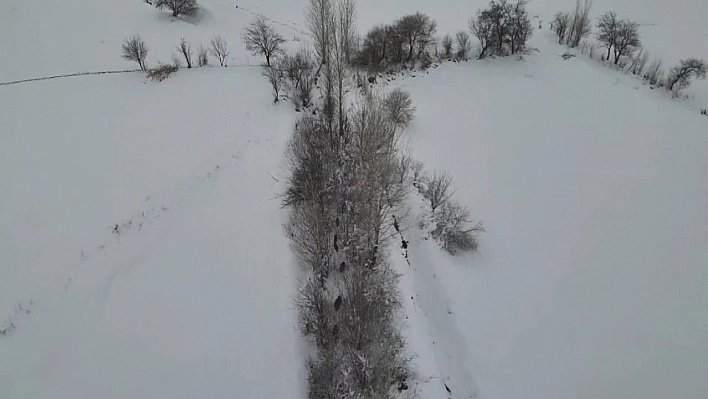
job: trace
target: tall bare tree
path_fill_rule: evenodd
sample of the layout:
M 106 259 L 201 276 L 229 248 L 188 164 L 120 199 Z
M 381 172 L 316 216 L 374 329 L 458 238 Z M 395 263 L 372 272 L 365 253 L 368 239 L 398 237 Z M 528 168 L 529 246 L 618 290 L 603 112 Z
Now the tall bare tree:
M 271 59 L 275 56 L 283 52 L 282 46 L 286 41 L 280 34 L 276 32 L 265 17 L 257 17 L 245 30 L 243 36 L 243 40 L 247 50 L 254 55 L 261 55 L 265 57 L 267 66 L 271 66 Z
M 182 54 L 185 59 L 188 68 L 192 68 L 193 63 L 192 61 L 192 57 L 193 53 L 191 47 L 186 41 L 184 38 L 182 38 L 179 45 L 177 46 L 177 50 Z
M 211 40 L 209 52 L 215 57 L 216 57 L 222 67 L 227 66 L 226 60 L 229 54 L 227 43 L 223 37 L 219 35 L 215 35 Z
M 306 22 L 314 40 L 315 52 L 321 66 L 327 64 L 329 53 L 329 47 L 332 41 L 331 36 L 332 36 L 334 5 L 332 0 L 310 0 L 306 13 Z
M 607 48 L 607 55 L 604 59 L 609 60 L 611 55 L 611 49 L 615 46 L 617 42 L 619 22 L 615 12 L 611 11 L 604 14 L 599 18 L 597 26 L 598 30 L 597 34 L 597 38 L 604 47 Z
M 124 60 L 137 62 L 143 71 L 147 69 L 146 60 L 148 53 L 148 49 L 145 43 L 139 35 L 134 35 L 134 36 L 125 40 L 122 46 L 122 57 Z

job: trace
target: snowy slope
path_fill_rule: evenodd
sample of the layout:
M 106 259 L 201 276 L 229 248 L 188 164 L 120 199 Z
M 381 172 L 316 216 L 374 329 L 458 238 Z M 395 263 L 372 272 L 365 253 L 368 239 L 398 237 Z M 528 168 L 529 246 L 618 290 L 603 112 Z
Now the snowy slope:
M 416 154 L 431 169 L 449 170 L 453 176 L 458 199 L 471 207 L 473 216 L 483 219 L 487 228 L 478 255 L 452 260 L 410 228 L 409 267 L 403 265 L 413 311 L 423 313 L 429 327 L 426 350 L 433 351 L 436 366 L 425 371 L 441 374 L 430 382 L 441 398 L 446 393 L 438 380 L 445 380 L 454 397 L 519 398 L 617 397 L 628 398 L 701 398 L 708 394 L 708 337 L 705 332 L 708 321 L 708 246 L 708 159 L 708 122 L 704 117 L 662 97 L 632 79 L 578 59 L 563 61 L 559 56 L 564 50 L 541 38 L 535 41 L 542 51 L 522 62 L 503 59 L 440 67 L 424 77 L 395 82 L 409 89 L 420 112 L 411 129 Z M 411 329 L 414 341 L 421 341 L 414 325 Z
M 183 70 L 162 83 L 146 82 L 142 74 L 80 77 L 0 87 L 0 330 L 14 326 L 0 341 L 0 398 L 305 397 L 304 361 L 307 349 L 295 328 L 292 294 L 299 276 L 280 226 L 286 216 L 276 199 L 286 172 L 278 167 L 296 115 L 290 105 L 272 106 L 268 85 L 254 66 L 262 61 L 242 49 L 240 31 L 257 13 L 271 18 L 292 49 L 307 43 L 303 14 L 305 0 L 203 0 L 199 19 L 174 19 L 139 0 L 46 2 L 7 0 L 0 2 L 0 82 L 67 73 L 134 68 L 118 56 L 123 38 L 139 32 L 150 46 L 149 65 L 167 61 L 182 36 L 195 46 L 220 33 L 230 44 L 229 68 Z M 410 132 L 417 156 L 431 168 L 451 171 L 461 201 L 488 228 L 478 255 L 451 260 L 415 230 L 415 217 L 408 221 L 409 262 L 393 250 L 393 261 L 404 274 L 401 285 L 407 319 L 405 328 L 422 398 L 705 397 L 708 393 L 707 293 L 708 189 L 707 185 L 708 118 L 629 77 L 581 57 L 566 62 L 546 31 L 536 34 L 531 45 L 540 51 L 521 62 L 510 59 L 445 65 L 427 74 L 396 81 L 411 92 L 418 113 Z M 596 0 L 595 14 L 614 8 L 622 15 L 651 25 L 641 27 L 648 50 L 669 63 L 686 56 L 707 56 L 706 25 L 699 20 L 705 1 L 652 2 Z M 440 34 L 460 30 L 483 1 L 358 0 L 361 29 L 419 10 L 438 20 Z M 529 9 L 546 22 L 558 9 L 572 8 L 572 1 L 534 0 Z M 708 86 L 703 82 L 686 91 L 693 105 L 708 104 Z M 414 196 L 410 201 L 414 217 L 421 204 Z

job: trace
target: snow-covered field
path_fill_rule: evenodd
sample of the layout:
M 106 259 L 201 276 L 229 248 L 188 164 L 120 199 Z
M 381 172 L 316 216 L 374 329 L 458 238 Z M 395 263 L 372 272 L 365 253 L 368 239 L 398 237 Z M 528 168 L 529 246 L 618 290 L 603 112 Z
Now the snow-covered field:
M 307 42 L 303 14 L 306 0 L 203 0 L 200 19 L 178 21 L 139 0 L 47 2 L 4 0 L 0 5 L 0 82 L 77 72 L 134 68 L 118 56 L 122 40 L 138 32 L 150 46 L 149 64 L 168 60 L 182 36 L 196 46 L 218 33 L 229 41 L 231 67 L 185 70 L 158 84 L 137 73 L 66 78 L 0 87 L 0 331 L 0 398 L 270 398 L 306 396 L 304 361 L 308 348 L 296 331 L 292 297 L 299 275 L 281 228 L 286 216 L 277 198 L 286 172 L 280 168 L 282 152 L 297 116 L 290 104 L 271 105 L 270 89 L 239 40 L 241 29 L 258 13 L 272 18 L 293 49 Z M 520 61 L 511 58 L 446 64 L 425 74 L 395 80 L 410 92 L 418 112 L 409 132 L 415 155 L 430 168 L 451 172 L 457 196 L 487 228 L 477 255 L 450 259 L 412 227 L 408 230 L 410 267 L 394 249 L 407 318 L 404 328 L 417 369 L 420 398 L 706 398 L 708 389 L 708 119 L 694 109 L 708 106 L 708 85 L 703 81 L 687 91 L 689 102 L 673 100 L 635 79 L 582 57 L 563 61 L 547 29 L 535 33 L 531 46 L 540 50 Z M 614 7 L 621 15 L 641 22 L 646 47 L 670 64 L 682 56 L 708 57 L 708 27 L 701 19 L 708 11 L 705 1 L 655 2 L 595 0 L 595 15 Z M 362 29 L 420 9 L 438 20 L 440 33 L 458 31 L 483 1 L 357 0 Z M 533 0 L 530 12 L 547 22 L 556 10 L 572 8 L 572 1 Z M 415 225 L 417 198 L 411 197 L 411 226 Z

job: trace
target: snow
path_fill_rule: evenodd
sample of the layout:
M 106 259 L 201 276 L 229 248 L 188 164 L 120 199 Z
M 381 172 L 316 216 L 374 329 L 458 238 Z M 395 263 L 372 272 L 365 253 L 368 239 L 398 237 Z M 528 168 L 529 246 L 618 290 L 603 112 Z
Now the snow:
M 563 50 L 545 42 L 546 51 L 520 62 L 502 59 L 438 68 L 425 77 L 397 82 L 410 91 L 419 113 L 409 132 L 415 141 L 414 154 L 430 168 L 450 171 L 459 201 L 470 206 L 473 216 L 484 220 L 487 230 L 478 254 L 464 259 L 451 259 L 429 241 L 413 240 L 409 250 L 410 268 L 402 268 L 414 283 L 403 298 L 415 297 L 416 311 L 425 313 L 440 373 L 457 397 L 473 397 L 475 389 L 465 370 L 450 365 L 466 364 L 482 398 L 510 398 L 619 397 L 627 398 L 704 397 L 708 390 L 705 378 L 708 373 L 708 291 L 708 246 L 708 183 L 706 118 L 652 92 L 629 77 L 606 71 L 579 58 L 565 61 L 558 56 Z M 448 336 L 447 347 L 439 339 Z
M 296 329 L 292 295 L 301 277 L 281 228 L 288 215 L 278 200 L 287 171 L 280 168 L 282 153 L 297 116 L 290 104 L 271 105 L 270 89 L 256 66 L 262 61 L 242 49 L 241 30 L 256 15 L 268 16 L 294 49 L 309 42 L 303 20 L 306 1 L 203 0 L 200 18 L 176 19 L 138 0 L 46 2 L 1 1 L 0 82 L 78 72 L 134 68 L 118 56 L 123 38 L 139 32 L 151 48 L 147 63 L 167 62 L 182 36 L 196 48 L 220 33 L 230 44 L 229 68 L 184 69 L 159 84 L 138 73 L 84 76 L 0 87 L 0 331 L 14 325 L 0 341 L 0 385 L 3 398 L 83 398 L 306 397 L 305 344 Z M 708 150 L 707 119 L 695 110 L 708 104 L 706 81 L 686 90 L 687 99 L 674 100 L 634 78 L 580 56 L 564 62 L 562 52 L 546 29 L 535 33 L 531 46 L 540 49 L 521 61 L 511 58 L 451 64 L 393 82 L 410 90 L 418 114 L 408 132 L 416 155 L 429 168 L 451 172 L 457 196 L 486 227 L 478 254 L 450 258 L 415 227 L 423 205 L 417 196 L 410 197 L 411 217 L 407 222 L 408 261 L 395 249 L 391 258 L 402 276 L 403 326 L 417 377 L 411 384 L 423 398 L 565 398 L 569 397 L 704 398 L 708 393 L 708 245 Z M 641 31 L 648 50 L 670 64 L 686 56 L 706 56 L 705 1 L 653 2 L 595 0 L 594 14 L 615 8 L 620 15 L 645 23 Z M 419 10 L 438 20 L 440 34 L 464 29 L 468 17 L 486 1 L 358 1 L 361 30 Z M 533 0 L 529 11 L 546 23 L 558 9 L 571 9 L 573 1 Z

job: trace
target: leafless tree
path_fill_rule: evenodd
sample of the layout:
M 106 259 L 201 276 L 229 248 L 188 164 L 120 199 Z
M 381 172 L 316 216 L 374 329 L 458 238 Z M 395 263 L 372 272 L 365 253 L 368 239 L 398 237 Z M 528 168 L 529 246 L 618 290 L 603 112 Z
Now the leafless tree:
M 329 52 L 329 47 L 332 41 L 332 36 L 334 8 L 333 0 L 310 0 L 308 8 L 306 12 L 306 22 L 314 40 L 316 55 L 319 60 L 320 65 L 327 64 Z
M 209 62 L 208 57 L 208 51 L 201 43 L 197 51 L 198 65 L 200 67 L 207 66 Z
M 696 79 L 705 79 L 708 72 L 708 65 L 704 60 L 695 58 L 682 59 L 679 64 L 670 70 L 667 79 L 668 90 L 674 90 L 674 88 L 680 90 L 689 87 L 691 78 Z
M 519 51 L 524 50 L 526 43 L 531 36 L 533 29 L 533 27 L 530 21 L 526 7 L 528 0 L 517 0 L 515 4 L 509 5 L 508 18 L 509 18 L 508 39 L 511 45 L 511 53 L 514 54 Z
M 180 43 L 177 47 L 177 50 L 182 54 L 185 59 L 187 66 L 187 68 L 192 68 L 193 63 L 192 61 L 192 57 L 193 55 L 191 47 L 186 41 L 183 37 Z
M 555 15 L 551 25 L 552 30 L 555 32 L 559 39 L 559 44 L 562 44 L 567 37 L 568 31 L 570 24 L 570 14 L 567 12 L 559 12 L 555 14 Z M 609 52 L 608 55 L 609 58 Z
M 148 49 L 145 43 L 139 35 L 134 35 L 134 36 L 125 40 L 122 46 L 122 57 L 124 60 L 137 62 L 139 65 L 141 70 L 145 71 L 147 68 L 146 62 L 146 58 L 148 54 Z
M 247 50 L 254 55 L 261 55 L 265 57 L 267 66 L 271 66 L 271 58 L 283 53 L 283 45 L 286 41 L 280 34 L 275 31 L 266 18 L 262 17 L 257 17 L 245 30 L 243 36 L 243 40 Z
M 444 250 L 453 255 L 476 250 L 478 246 L 477 235 L 485 230 L 481 222 L 475 223 L 471 220 L 470 213 L 468 209 L 453 201 L 448 201 L 439 207 L 434 213 L 435 228 L 432 233 L 433 238 L 439 240 Z
M 212 55 L 216 57 L 222 67 L 227 66 L 226 61 L 229 54 L 226 40 L 219 35 L 215 35 L 211 40 L 211 46 L 209 50 Z
M 616 44 L 618 39 L 619 21 L 617 20 L 617 16 L 615 12 L 608 12 L 599 17 L 597 28 L 598 28 L 597 37 L 598 41 L 607 49 L 607 53 L 606 60 L 610 60 L 611 50 Z
M 574 12 L 571 14 L 566 41 L 569 46 L 573 48 L 578 46 L 584 38 L 586 38 L 591 34 L 592 30 L 590 15 L 593 3 L 593 0 L 576 0 L 576 6 Z
M 481 50 L 478 56 L 481 59 L 485 57 L 490 47 L 495 49 L 494 38 L 494 25 L 492 20 L 488 11 L 478 11 L 476 18 L 470 18 L 469 25 L 470 30 L 480 43 Z
M 616 40 L 614 46 L 614 55 L 615 57 L 614 62 L 617 66 L 622 56 L 631 56 L 635 49 L 641 46 L 641 43 L 638 30 L 639 26 L 636 22 L 632 22 L 628 20 L 622 20 L 617 23 L 617 29 Z
M 406 62 L 410 62 L 416 54 L 416 49 L 418 50 L 417 54 L 420 55 L 430 43 L 433 38 L 436 31 L 436 23 L 427 15 L 420 13 L 404 16 L 396 24 L 396 29 L 405 41 L 406 48 L 408 53 Z
M 274 98 L 274 103 L 278 103 L 280 98 L 280 94 L 285 84 L 285 74 L 281 66 L 276 64 L 272 66 L 267 65 L 263 65 L 263 76 L 267 78 L 272 87 Z
M 312 91 L 314 84 L 315 74 L 315 68 L 310 51 L 304 49 L 299 51 L 294 56 L 285 56 L 282 61 L 286 76 L 290 83 L 291 89 L 294 94 L 293 99 L 298 106 L 308 107 L 312 99 Z
M 450 58 L 452 55 L 453 44 L 453 40 L 451 36 L 450 35 L 446 35 L 442 40 L 443 53 L 443 57 L 446 58 Z
M 465 60 L 467 59 L 471 46 L 470 41 L 470 37 L 468 33 L 463 31 L 461 31 L 456 34 L 457 52 L 457 58 Z
M 175 17 L 182 15 L 192 16 L 196 14 L 199 8 L 196 0 L 155 0 L 155 6 L 159 9 L 167 8 L 172 11 L 172 15 Z
M 430 203 L 432 211 L 434 211 L 439 207 L 449 201 L 454 193 L 451 189 L 452 178 L 447 172 L 435 172 L 425 183 L 426 189 L 425 187 L 424 196 Z

